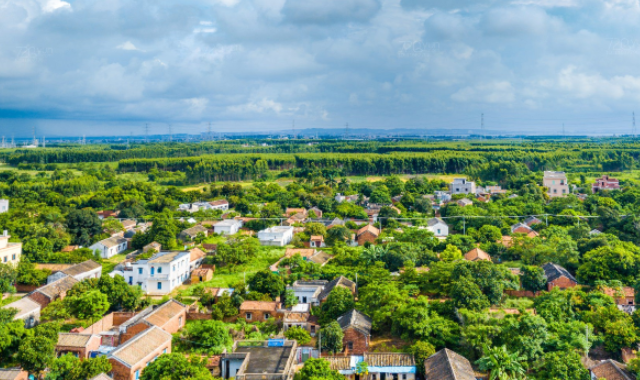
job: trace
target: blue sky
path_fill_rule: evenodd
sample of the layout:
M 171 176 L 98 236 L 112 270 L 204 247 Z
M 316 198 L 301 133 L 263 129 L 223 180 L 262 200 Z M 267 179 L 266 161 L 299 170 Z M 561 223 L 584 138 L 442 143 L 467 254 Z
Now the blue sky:
M 107 0 L 0 0 L 0 134 L 26 136 L 35 125 L 39 135 L 115 135 L 142 134 L 147 122 L 151 133 L 186 132 L 205 132 L 210 121 L 216 131 L 250 131 L 290 129 L 294 119 L 297 128 L 341 128 L 347 121 L 352 128 L 378 128 L 461 129 L 479 128 L 481 112 L 485 114 L 485 128 L 512 133 L 559 133 L 564 122 L 567 134 L 598 134 L 631 133 L 631 112 L 636 111 L 640 98 L 640 5 L 638 0 L 498 0 L 481 2 L 458 0 Z

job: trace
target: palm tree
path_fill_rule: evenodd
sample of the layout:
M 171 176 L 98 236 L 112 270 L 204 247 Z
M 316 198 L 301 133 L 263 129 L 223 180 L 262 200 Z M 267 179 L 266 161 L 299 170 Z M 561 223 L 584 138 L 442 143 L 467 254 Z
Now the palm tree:
M 489 348 L 485 350 L 485 355 L 476 362 L 479 366 L 481 370 L 485 370 L 490 371 L 490 380 L 521 380 L 526 379 L 526 372 L 522 364 L 524 358 L 519 356 L 519 353 L 512 353 L 507 350 L 506 346 Z
M 349 185 L 350 185 L 348 178 L 342 177 L 338 185 L 339 190 L 343 192 L 347 191 L 349 189 Z
M 367 266 L 373 265 L 376 261 L 380 261 L 384 256 L 388 254 L 388 247 L 379 245 L 373 245 L 364 249 L 360 257 L 360 258 L 365 264 Z

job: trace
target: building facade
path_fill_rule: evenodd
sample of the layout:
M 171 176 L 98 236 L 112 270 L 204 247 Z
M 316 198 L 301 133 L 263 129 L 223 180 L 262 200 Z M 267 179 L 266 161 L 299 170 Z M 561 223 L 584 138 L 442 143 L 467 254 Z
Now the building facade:
M 544 171 L 543 186 L 548 189 L 547 193 L 549 197 L 563 197 L 569 194 L 569 187 L 567 178 L 565 172 Z
M 127 250 L 128 246 L 128 242 L 124 237 L 114 236 L 116 237 L 111 237 L 98 242 L 89 247 L 92 251 L 97 251 L 103 259 L 108 259 Z
M 10 236 L 7 230 L 4 230 L 2 235 L 0 235 L 0 262 L 3 264 L 10 264 L 16 267 L 20 261 L 22 252 L 22 243 L 15 243 L 9 242 Z
M 139 260 L 130 264 L 129 268 L 125 267 L 125 270 L 119 274 L 124 276 L 126 281 L 131 285 L 139 285 L 146 294 L 164 295 L 169 293 L 177 287 L 181 285 L 189 278 L 190 270 L 190 257 L 191 255 L 189 251 L 163 251 L 156 254 L 149 259 L 145 260 Z
M 596 179 L 592 186 L 592 193 L 596 193 L 599 191 L 616 190 L 620 190 L 619 179 L 612 178 L 607 175 L 603 175 L 602 177 Z
M 284 246 L 290 243 L 293 238 L 294 228 L 290 226 L 274 226 L 258 232 L 258 239 L 262 245 L 271 246 Z
M 474 181 L 469 181 L 465 178 L 454 178 L 453 183 L 449 184 L 449 192 L 452 194 L 476 194 L 476 185 Z

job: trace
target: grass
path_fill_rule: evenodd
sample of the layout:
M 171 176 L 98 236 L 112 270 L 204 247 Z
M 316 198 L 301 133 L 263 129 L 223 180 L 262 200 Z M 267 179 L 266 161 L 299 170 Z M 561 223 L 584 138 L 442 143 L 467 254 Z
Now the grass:
M 103 259 L 102 264 L 102 272 L 103 274 L 107 274 L 111 272 L 118 264 L 125 260 L 127 254 L 131 252 L 133 250 L 128 250 L 124 252 L 124 253 L 116 255 L 108 259 Z
M 501 307 L 505 308 L 514 309 L 518 309 L 524 307 L 525 309 L 529 309 L 533 307 L 533 303 L 534 303 L 533 299 L 522 297 L 517 298 L 515 297 L 507 297 L 503 302 L 501 306 Z
M 8 296 L 0 301 L 0 306 L 4 306 L 16 301 L 22 298 L 23 297 L 17 296 Z

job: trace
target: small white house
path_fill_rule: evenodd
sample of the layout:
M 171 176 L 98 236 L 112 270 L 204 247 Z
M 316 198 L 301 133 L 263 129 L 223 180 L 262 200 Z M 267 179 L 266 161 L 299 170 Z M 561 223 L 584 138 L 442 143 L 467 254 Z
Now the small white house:
M 10 236 L 7 230 L 4 230 L 0 238 L 0 263 L 5 264 L 10 264 L 16 267 L 19 263 L 21 259 L 22 251 L 22 243 L 15 243 L 9 242 Z
M 451 194 L 470 194 L 468 193 L 475 194 L 476 192 L 476 185 L 474 181 L 469 181 L 465 178 L 454 178 L 453 183 L 449 184 L 449 189 Z
M 93 252 L 97 250 L 102 258 L 107 259 L 112 257 L 125 251 L 128 245 L 128 241 L 123 237 L 115 236 L 116 237 L 111 237 L 98 242 L 89 247 Z
M 319 295 L 321 294 L 328 281 L 324 280 L 311 280 L 307 281 L 299 280 L 294 282 L 292 286 L 287 286 L 287 290 L 292 290 L 295 296 L 298 300 L 300 304 L 311 304 L 315 306 L 319 305 L 320 303 Z
M 4 213 L 8 211 L 9 211 L 9 200 L 5 199 L 0 199 L 0 213 Z
M 258 232 L 258 239 L 262 245 L 273 246 L 284 246 L 290 243 L 293 238 L 294 230 L 293 226 L 274 226 Z
M 213 210 L 218 210 L 227 211 L 229 208 L 229 203 L 227 200 L 221 199 L 223 200 L 217 200 L 210 202 L 209 203 L 209 204 Z
M 124 276 L 126 281 L 131 285 L 138 285 L 146 294 L 157 295 L 163 295 L 169 293 L 189 278 L 190 270 L 190 261 L 191 253 L 188 251 L 163 251 L 156 254 L 149 259 L 125 264 L 124 271 L 115 273 Z
M 237 233 L 242 226 L 242 221 L 234 219 L 228 219 L 220 222 L 214 225 L 213 228 L 215 233 L 223 235 L 233 235 Z
M 74 265 L 61 271 L 59 271 L 48 276 L 47 280 L 47 284 L 52 283 L 66 276 L 70 276 L 74 278 L 79 281 L 92 278 L 100 278 L 102 273 L 102 266 L 98 263 L 92 260 L 87 260 L 87 261 Z
M 449 229 L 447 224 L 443 220 L 439 218 L 432 218 L 427 221 L 426 229 L 434 233 L 435 237 L 444 237 L 448 236 Z

